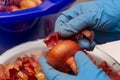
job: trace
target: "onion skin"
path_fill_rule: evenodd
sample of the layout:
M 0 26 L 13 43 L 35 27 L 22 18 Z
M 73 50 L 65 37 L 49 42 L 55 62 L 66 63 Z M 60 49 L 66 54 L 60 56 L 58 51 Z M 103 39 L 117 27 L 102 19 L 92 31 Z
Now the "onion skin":
M 74 73 L 75 74 L 77 74 L 78 70 L 75 62 L 74 57 L 71 57 L 67 59 L 66 62 L 69 67 L 70 65 L 70 67 Z
M 92 31 L 86 30 L 86 29 L 82 31 L 81 30 L 81 34 L 88 38 L 91 43 L 94 39 L 94 32 Z
M 6 78 L 9 79 L 10 77 L 10 75 L 9 70 L 15 68 L 13 69 L 19 70 L 19 65 L 16 63 L 10 63 L 5 66 L 5 70 Z
M 5 80 L 6 78 L 5 72 L 5 68 L 1 63 L 0 66 L 0 80 Z
M 63 72 L 69 72 L 67 71 L 71 70 L 71 67 L 73 71 L 78 71 L 73 69 L 76 69 L 76 65 L 71 64 L 71 62 L 75 63 L 74 62 L 72 58 L 72 62 L 69 58 L 70 58 L 74 56 L 76 52 L 77 51 L 81 50 L 80 46 L 75 42 L 71 40 L 63 40 L 65 41 L 61 41 L 59 42 L 49 50 L 49 53 L 47 55 L 48 63 L 55 68 Z M 73 72 L 76 73 L 78 72 Z M 70 61 L 67 61 L 68 60 Z
M 17 11 L 21 9 L 16 6 L 10 6 L 9 12 L 10 11 Z
M 44 39 L 44 43 L 46 44 L 49 49 L 50 49 L 58 43 L 59 41 L 64 40 L 71 40 L 76 42 L 80 39 L 85 38 L 83 37 L 87 38 L 90 43 L 93 41 L 94 37 L 94 32 L 93 31 L 85 30 L 87 29 L 83 30 L 71 36 L 67 37 L 63 37 L 57 32 L 55 32 L 49 35 Z

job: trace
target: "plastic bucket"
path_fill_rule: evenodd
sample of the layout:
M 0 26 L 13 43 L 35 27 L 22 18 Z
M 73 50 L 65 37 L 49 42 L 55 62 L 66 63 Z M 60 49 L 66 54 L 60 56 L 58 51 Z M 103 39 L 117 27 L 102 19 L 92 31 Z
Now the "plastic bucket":
M 32 27 L 36 24 L 39 19 L 37 19 L 43 16 L 47 16 L 46 15 L 58 13 L 60 10 L 71 3 L 72 3 L 76 0 L 44 0 L 43 3 L 36 7 L 28 9 L 16 11 L 10 12 L 0 12 L 0 28 L 3 30 L 10 32 L 21 32 L 31 28 Z

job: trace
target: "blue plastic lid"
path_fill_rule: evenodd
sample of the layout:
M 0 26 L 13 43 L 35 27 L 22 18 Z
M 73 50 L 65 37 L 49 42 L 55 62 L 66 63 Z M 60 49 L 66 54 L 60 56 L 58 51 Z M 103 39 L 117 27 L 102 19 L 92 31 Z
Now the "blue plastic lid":
M 19 22 L 20 21 L 29 19 L 38 17 L 43 16 L 50 14 L 56 13 L 59 12 L 60 9 L 71 3 L 75 1 L 76 0 L 44 0 L 44 2 L 38 6 L 33 8 L 22 10 L 10 12 L 0 12 L 0 22 L 4 22 L 2 23 L 6 22 L 4 23 L 11 22 Z

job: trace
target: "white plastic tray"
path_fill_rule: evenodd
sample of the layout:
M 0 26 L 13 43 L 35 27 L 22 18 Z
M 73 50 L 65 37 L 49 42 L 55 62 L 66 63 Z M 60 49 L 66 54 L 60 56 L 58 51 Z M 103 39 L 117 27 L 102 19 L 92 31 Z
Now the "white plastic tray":
M 44 43 L 42 39 L 34 41 L 33 41 L 25 43 L 24 43 L 13 48 L 7 51 L 0 56 L 0 63 L 3 64 L 7 64 L 8 63 L 16 60 L 16 58 L 21 56 L 33 54 L 33 53 L 36 54 L 41 53 L 43 51 L 48 51 L 48 49 L 46 45 Z M 113 70 L 118 71 L 120 71 L 120 65 L 117 61 L 107 54 L 96 48 L 95 47 L 94 51 L 88 52 L 89 53 L 96 59 L 97 63 L 99 63 L 104 60 L 105 61 L 111 66 L 113 67 Z

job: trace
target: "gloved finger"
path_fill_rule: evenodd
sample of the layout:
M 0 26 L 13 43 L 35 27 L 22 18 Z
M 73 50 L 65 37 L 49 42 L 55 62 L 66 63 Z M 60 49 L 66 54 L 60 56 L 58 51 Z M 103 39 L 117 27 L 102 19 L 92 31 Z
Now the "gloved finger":
M 81 8 L 81 4 L 80 6 L 81 3 L 79 3 L 73 6 L 67 10 L 61 13 L 61 15 L 64 15 L 65 16 L 70 20 L 82 14 L 83 12 Z M 65 23 L 65 22 L 64 21 L 64 23 Z
M 83 14 L 79 15 L 79 16 L 72 19 L 65 23 L 63 21 L 57 20 L 55 24 L 55 32 L 59 32 L 61 36 L 66 37 L 68 37 L 76 33 L 77 33 L 87 27 L 89 23 L 88 20 L 88 16 L 86 14 Z
M 108 42 L 120 40 L 120 34 L 119 36 L 120 32 L 106 32 L 96 31 L 94 30 L 95 35 L 95 39 L 94 39 L 97 44 L 102 44 Z
M 60 72 L 56 70 L 48 64 L 46 58 L 42 56 L 40 56 L 39 61 L 39 63 L 45 75 L 48 79 L 53 80 L 55 76 L 57 76 L 61 74 Z
M 87 41 L 89 40 L 85 38 L 80 39 L 78 40 L 78 44 L 79 44 L 81 48 L 85 49 L 90 51 L 93 50 L 96 44 L 95 41 L 91 42 Z
M 83 29 L 89 26 L 90 28 L 90 26 L 96 28 L 96 24 L 99 24 L 99 20 L 101 17 L 102 11 L 101 7 L 97 5 L 98 3 L 98 1 L 92 1 L 88 2 L 82 2 L 78 3 L 75 7 L 74 5 L 74 8 L 72 8 L 62 13 L 61 15 L 66 16 L 68 18 L 69 18 L 67 22 L 66 22 L 59 20 L 59 17 L 55 24 L 55 31 L 60 33 L 62 35 L 60 36 L 66 37 L 70 36 L 76 33 L 77 33 Z
M 54 69 L 53 67 L 48 64 L 46 58 L 42 56 L 40 56 L 39 61 L 39 63 L 45 75 L 48 80 L 70 80 L 70 78 L 75 78 L 75 76 L 72 76 L 68 74 L 63 73 Z
M 55 24 L 55 32 L 58 32 L 62 35 L 60 36 L 66 37 L 70 36 L 87 27 L 89 18 L 87 14 L 86 16 L 86 12 L 85 14 L 83 10 L 82 11 L 81 3 L 79 3 L 69 9 L 63 12 L 62 13 L 61 15 L 57 20 Z
M 96 42 L 94 41 L 90 44 L 90 48 L 86 50 L 92 51 L 90 50 L 93 50 L 96 44 Z
M 56 21 L 57 26 L 59 24 L 62 22 L 62 23 L 65 23 L 68 22 L 71 19 L 70 17 L 64 15 L 60 15 Z M 61 22 L 59 23 L 59 22 Z
M 78 70 L 78 76 L 79 76 L 83 77 L 81 76 L 86 75 L 88 76 L 90 80 L 94 80 L 95 79 L 95 75 L 98 79 L 103 80 L 110 80 L 110 79 L 103 70 L 98 68 L 90 59 L 84 52 L 80 51 L 78 51 L 75 55 L 75 59 Z
M 61 14 L 56 21 L 55 25 L 56 23 L 55 27 L 55 31 L 56 31 L 60 28 L 58 27 L 61 27 L 61 25 L 68 22 L 75 17 L 79 16 L 82 12 L 80 8 L 79 9 L 80 5 L 78 4 L 76 4 L 76 5 L 65 11 L 61 13 Z
M 91 60 L 84 52 L 80 51 L 78 51 L 77 53 L 76 51 L 75 57 L 75 61 L 78 68 L 78 75 L 80 72 L 84 72 L 85 73 L 84 71 L 88 71 L 89 74 L 90 71 L 88 70 L 91 70 L 91 72 L 97 70 L 98 68 Z M 83 74 L 84 73 L 82 73 L 82 74 Z

